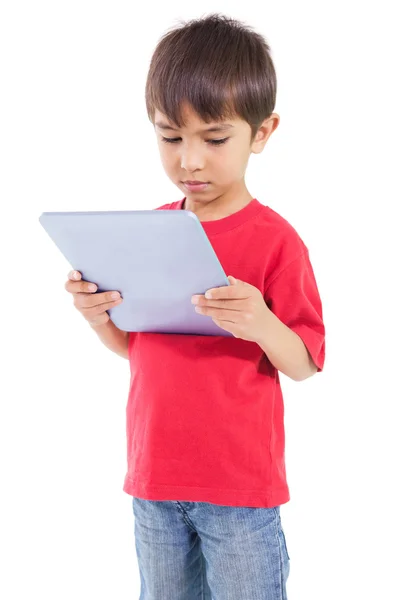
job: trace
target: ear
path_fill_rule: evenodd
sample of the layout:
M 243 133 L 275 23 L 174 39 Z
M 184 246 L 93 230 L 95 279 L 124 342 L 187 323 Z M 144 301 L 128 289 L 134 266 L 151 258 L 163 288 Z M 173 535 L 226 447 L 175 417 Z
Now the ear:
M 258 130 L 255 138 L 251 146 L 251 153 L 258 154 L 262 152 L 269 138 L 278 126 L 280 121 L 280 116 L 276 113 L 272 113 L 268 118 L 264 120 Z

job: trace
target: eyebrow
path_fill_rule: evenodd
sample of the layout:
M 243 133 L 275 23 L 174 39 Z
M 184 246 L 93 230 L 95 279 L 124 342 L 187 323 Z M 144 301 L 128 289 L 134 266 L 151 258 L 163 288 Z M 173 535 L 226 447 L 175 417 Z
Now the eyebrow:
M 204 130 L 201 130 L 197 133 L 206 132 L 215 132 L 224 131 L 228 129 L 233 128 L 234 126 L 230 124 L 222 124 L 220 125 L 215 125 L 209 128 Z M 179 130 L 173 127 L 168 124 L 161 121 L 159 121 L 154 124 L 158 127 L 163 130 L 170 130 L 177 131 Z

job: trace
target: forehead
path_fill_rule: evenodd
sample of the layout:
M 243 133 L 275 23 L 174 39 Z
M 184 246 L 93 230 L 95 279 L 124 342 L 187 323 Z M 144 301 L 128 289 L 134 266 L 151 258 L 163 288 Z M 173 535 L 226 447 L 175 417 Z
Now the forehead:
M 226 120 L 226 121 L 206 123 L 193 111 L 186 111 L 183 116 L 186 123 L 186 127 L 182 127 L 182 130 L 186 129 L 191 130 L 197 133 L 209 132 L 228 131 L 235 127 L 235 119 Z M 154 119 L 156 128 L 160 130 L 165 130 L 178 131 L 178 129 L 168 118 L 165 114 L 156 109 L 155 112 L 155 119 Z

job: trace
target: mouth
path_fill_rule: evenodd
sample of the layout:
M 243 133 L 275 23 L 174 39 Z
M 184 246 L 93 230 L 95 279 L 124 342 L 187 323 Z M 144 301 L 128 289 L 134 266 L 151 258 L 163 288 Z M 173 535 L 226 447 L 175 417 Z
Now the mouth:
M 182 183 L 184 184 L 184 185 L 188 191 L 202 191 L 208 187 L 209 183 L 210 182 L 198 182 L 200 181 L 192 182 L 186 181 Z
M 187 180 L 182 182 L 185 184 L 194 185 L 199 185 L 208 184 L 209 182 L 202 181 L 196 180 L 193 181 Z

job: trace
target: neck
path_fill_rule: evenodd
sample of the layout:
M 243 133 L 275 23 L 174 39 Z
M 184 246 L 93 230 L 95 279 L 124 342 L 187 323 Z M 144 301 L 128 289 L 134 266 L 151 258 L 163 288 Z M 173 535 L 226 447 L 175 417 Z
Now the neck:
M 249 204 L 253 199 L 253 197 L 247 190 L 243 195 L 234 197 L 222 196 L 217 197 L 208 201 L 202 200 L 196 200 L 186 197 L 181 209 L 192 211 L 198 217 L 200 221 L 212 221 L 221 219 L 237 212 Z

